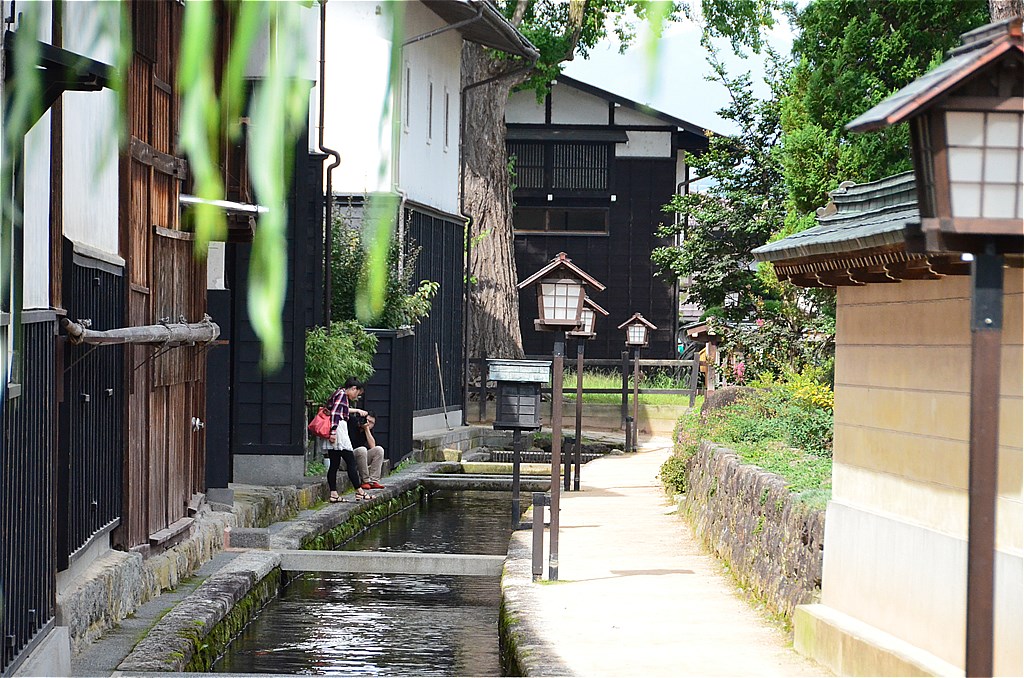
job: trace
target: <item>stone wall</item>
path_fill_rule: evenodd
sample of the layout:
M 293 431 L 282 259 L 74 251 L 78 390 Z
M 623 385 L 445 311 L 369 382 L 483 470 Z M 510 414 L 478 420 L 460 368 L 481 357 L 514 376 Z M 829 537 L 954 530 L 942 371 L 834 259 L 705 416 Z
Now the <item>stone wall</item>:
M 796 605 L 813 602 L 820 593 L 824 539 L 824 511 L 793 501 L 783 479 L 754 466 L 741 464 L 738 456 L 730 450 L 705 441 L 688 462 L 690 489 L 679 506 L 699 537 L 713 552 L 727 563 L 740 584 L 775 612 L 791 618 Z

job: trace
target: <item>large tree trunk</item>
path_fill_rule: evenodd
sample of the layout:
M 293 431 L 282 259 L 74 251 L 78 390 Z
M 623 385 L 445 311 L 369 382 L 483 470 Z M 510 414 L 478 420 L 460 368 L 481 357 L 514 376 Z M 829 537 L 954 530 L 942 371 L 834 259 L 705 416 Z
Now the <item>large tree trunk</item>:
M 1024 16 L 1024 0 L 988 0 L 990 12 L 990 18 L 992 22 L 995 22 L 1010 18 Z
M 472 280 L 468 323 L 470 333 L 468 350 L 471 357 L 518 359 L 523 355 L 519 318 L 517 275 L 514 257 L 511 195 L 504 118 L 506 104 L 512 87 L 526 80 L 527 73 L 519 72 L 467 91 L 466 95 L 462 144 L 465 161 L 464 210 L 472 218 L 471 235 L 473 241 L 469 267 Z M 463 88 L 509 70 L 511 64 L 489 58 L 486 48 L 466 42 L 462 56 Z

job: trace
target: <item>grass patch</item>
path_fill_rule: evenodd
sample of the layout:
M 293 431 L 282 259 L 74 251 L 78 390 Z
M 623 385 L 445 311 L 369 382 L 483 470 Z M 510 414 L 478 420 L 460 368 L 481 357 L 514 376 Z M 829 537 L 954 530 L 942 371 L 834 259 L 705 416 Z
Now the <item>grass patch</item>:
M 831 495 L 832 445 L 833 419 L 831 389 L 803 375 L 791 375 L 780 380 L 756 382 L 756 391 L 743 395 L 730 405 L 701 415 L 696 407 L 680 419 L 676 428 L 674 453 L 662 466 L 660 477 L 668 493 L 684 493 L 689 489 L 688 462 L 703 441 L 712 441 L 726 446 L 735 451 L 742 461 L 781 476 L 795 499 L 812 507 L 824 507 Z
M 584 403 L 621 404 L 622 377 L 620 372 L 610 371 L 583 370 L 583 389 L 616 389 L 618 393 L 598 394 L 584 393 L 582 397 Z M 688 380 L 684 372 L 678 379 L 672 372 L 658 371 L 641 373 L 640 389 L 688 389 Z M 651 405 L 689 405 L 689 395 L 653 394 L 639 394 L 640 404 Z M 575 370 L 567 369 L 564 374 L 563 383 L 563 397 L 567 400 L 576 401 L 577 376 Z M 632 373 L 629 378 L 629 398 L 632 399 Z

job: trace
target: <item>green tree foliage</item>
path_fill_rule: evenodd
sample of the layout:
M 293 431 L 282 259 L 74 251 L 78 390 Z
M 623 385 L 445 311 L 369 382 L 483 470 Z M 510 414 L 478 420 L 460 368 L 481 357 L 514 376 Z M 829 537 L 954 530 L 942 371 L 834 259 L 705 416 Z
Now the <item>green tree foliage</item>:
M 718 114 L 735 123 L 739 130 L 734 136 L 711 136 L 708 151 L 701 155 L 687 155 L 696 176 L 715 180 L 707 191 L 675 196 L 664 211 L 679 214 L 675 223 L 663 226 L 657 231 L 660 237 L 683 237 L 681 246 L 656 247 L 651 258 L 660 274 L 670 278 L 690 277 L 689 300 L 699 304 L 711 314 L 729 321 L 748 320 L 757 309 L 758 302 L 772 295 L 752 265 L 751 250 L 767 241 L 783 222 L 785 195 L 781 167 L 774 152 L 781 133 L 778 98 L 760 100 L 752 93 L 749 73 L 731 78 L 713 51 L 710 58 L 715 78 L 729 91 L 731 103 Z
M 871 134 L 846 133 L 844 125 L 942 61 L 944 52 L 959 44 L 959 35 L 988 21 L 987 0 L 815 0 L 800 10 L 789 10 L 796 33 L 793 45 L 794 66 L 781 107 L 783 133 L 781 157 L 791 213 L 788 233 L 813 224 L 805 215 L 827 202 L 827 193 L 844 180 L 865 182 L 910 169 L 909 134 L 905 124 Z
M 412 278 L 421 248 L 410 239 L 403 245 L 396 234 L 392 236 L 387 252 L 383 305 L 380 312 L 370 317 L 364 324 L 369 327 L 392 329 L 416 324 L 430 312 L 433 298 L 439 288 L 439 283 L 427 280 L 420 281 L 416 289 L 412 289 Z M 369 274 L 366 263 L 365 232 L 358 222 L 344 214 L 336 217 L 333 224 L 332 247 L 332 317 L 341 320 L 356 320 L 359 289 L 366 285 L 366 279 Z
M 311 402 L 322 404 L 349 376 L 366 381 L 373 373 L 372 360 L 377 344 L 377 338 L 363 330 L 357 321 L 333 322 L 330 331 L 320 326 L 308 331 L 306 339 L 305 389 L 306 397 Z

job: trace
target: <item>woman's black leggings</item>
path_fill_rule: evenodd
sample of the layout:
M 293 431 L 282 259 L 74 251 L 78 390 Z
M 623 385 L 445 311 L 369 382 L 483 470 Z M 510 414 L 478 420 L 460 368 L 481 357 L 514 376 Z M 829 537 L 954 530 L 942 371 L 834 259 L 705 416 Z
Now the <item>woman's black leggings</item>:
M 346 466 L 346 471 L 353 488 L 360 488 L 360 479 L 356 465 L 354 454 L 353 450 L 329 449 L 328 451 L 329 465 L 327 473 L 327 479 L 329 488 L 331 492 L 337 492 L 337 474 L 341 459 L 344 459 Z

